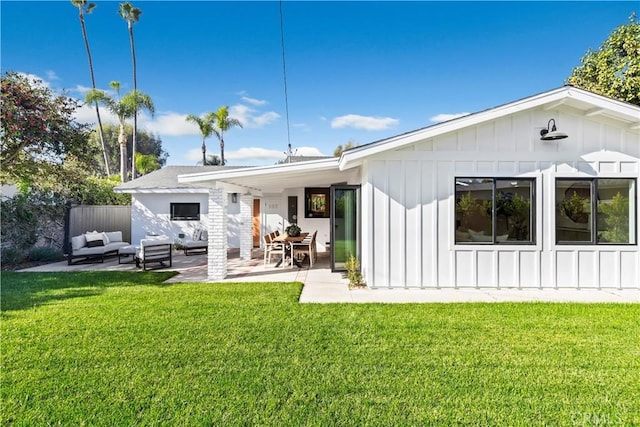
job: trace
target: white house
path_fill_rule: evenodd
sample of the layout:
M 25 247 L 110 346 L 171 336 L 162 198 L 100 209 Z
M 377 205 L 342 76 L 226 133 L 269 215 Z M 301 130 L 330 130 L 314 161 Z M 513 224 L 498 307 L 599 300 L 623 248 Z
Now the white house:
M 206 229 L 208 225 L 208 199 L 209 189 L 205 186 L 197 184 L 178 183 L 178 175 L 205 171 L 209 172 L 230 169 L 222 166 L 167 166 L 161 169 L 122 184 L 115 189 L 116 192 L 130 193 L 132 197 L 131 222 L 132 242 L 138 242 L 148 234 L 167 235 L 177 240 L 191 238 L 196 229 Z M 239 248 L 239 206 L 236 195 L 228 194 L 227 215 L 228 244 L 230 248 Z
M 640 252 L 638 248 L 638 180 L 640 168 L 640 107 L 567 86 L 494 108 L 348 150 L 340 158 L 281 165 L 184 174 L 178 177 L 179 183 L 207 185 L 209 244 L 208 273 L 211 280 L 225 278 L 228 218 L 230 194 L 238 194 L 241 257 L 250 257 L 254 202 L 262 211 L 260 217 L 267 221 L 296 222 L 305 230 L 318 230 L 319 242 L 329 242 L 333 268 L 340 269 L 349 253 L 360 258 L 365 281 L 373 288 L 502 287 L 596 287 L 640 287 Z

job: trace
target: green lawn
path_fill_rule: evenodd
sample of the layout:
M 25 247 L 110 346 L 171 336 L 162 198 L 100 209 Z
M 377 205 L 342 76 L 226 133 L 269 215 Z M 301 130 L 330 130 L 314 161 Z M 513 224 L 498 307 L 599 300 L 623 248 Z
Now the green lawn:
M 280 426 L 307 425 L 500 425 L 511 426 L 640 425 L 640 305 L 520 304 L 328 305 L 302 305 L 297 302 L 302 285 L 285 283 L 249 284 L 161 284 L 171 273 L 88 272 L 60 274 L 2 273 L 1 412 L 3 425 L 276 425 Z

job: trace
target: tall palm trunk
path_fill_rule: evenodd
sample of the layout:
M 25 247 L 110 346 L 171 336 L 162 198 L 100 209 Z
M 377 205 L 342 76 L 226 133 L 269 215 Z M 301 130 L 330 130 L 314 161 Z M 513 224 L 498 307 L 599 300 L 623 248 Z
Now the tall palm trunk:
M 92 58 L 85 26 L 84 14 L 81 7 L 79 7 L 79 19 L 81 24 L 82 32 L 87 54 L 89 64 L 92 87 L 95 91 L 96 88 Z M 105 170 L 107 176 L 111 175 L 108 159 L 103 128 L 98 103 L 97 100 L 94 104 L 98 123 L 100 141 L 102 147 Z
M 205 137 L 203 137 L 202 144 L 201 150 L 202 149 L 203 166 L 206 165 L 206 150 Z
M 125 130 L 125 125 L 124 121 L 120 121 L 120 126 L 118 140 L 120 147 L 120 172 L 121 182 L 126 182 L 127 164 L 127 153 L 126 144 L 127 140 Z
M 128 21 L 132 58 L 133 74 L 133 90 L 137 100 L 137 82 L 136 61 L 135 46 L 134 42 L 133 27 L 131 21 Z M 135 158 L 137 141 L 137 101 L 133 117 L 133 127 L 132 150 L 132 159 L 131 178 L 132 180 L 136 178 L 136 171 Z
M 222 133 L 221 134 L 220 142 L 221 158 L 221 165 L 225 166 L 224 148 L 224 141 Z

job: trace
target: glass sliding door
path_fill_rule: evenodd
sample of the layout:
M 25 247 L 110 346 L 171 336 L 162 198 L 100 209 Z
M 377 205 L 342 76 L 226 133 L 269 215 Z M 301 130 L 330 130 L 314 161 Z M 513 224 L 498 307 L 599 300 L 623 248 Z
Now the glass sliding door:
M 352 254 L 360 261 L 360 186 L 346 185 L 337 185 L 331 187 L 331 267 L 332 271 L 345 271 L 345 263 Z

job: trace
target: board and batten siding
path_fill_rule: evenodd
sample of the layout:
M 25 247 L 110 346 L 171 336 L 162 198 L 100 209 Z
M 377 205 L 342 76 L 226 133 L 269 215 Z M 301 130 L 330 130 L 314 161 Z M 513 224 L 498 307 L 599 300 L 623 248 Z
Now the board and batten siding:
M 588 117 L 565 110 L 545 110 L 537 109 L 505 117 L 413 144 L 395 151 L 381 153 L 366 160 L 363 166 L 363 246 L 362 267 L 368 285 L 373 288 L 388 287 L 426 288 L 449 287 L 543 287 L 636 288 L 640 286 L 640 252 L 637 245 L 556 245 L 555 240 L 555 178 L 587 177 L 638 178 L 640 169 L 640 134 L 619 122 L 601 117 Z M 535 245 L 458 245 L 454 244 L 455 177 L 526 177 L 535 179 L 536 241 Z M 560 129 L 571 137 L 563 140 L 546 142 L 540 141 L 539 130 L 552 117 L 556 119 Z M 636 196 L 635 211 L 638 217 L 638 201 Z

